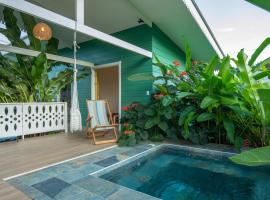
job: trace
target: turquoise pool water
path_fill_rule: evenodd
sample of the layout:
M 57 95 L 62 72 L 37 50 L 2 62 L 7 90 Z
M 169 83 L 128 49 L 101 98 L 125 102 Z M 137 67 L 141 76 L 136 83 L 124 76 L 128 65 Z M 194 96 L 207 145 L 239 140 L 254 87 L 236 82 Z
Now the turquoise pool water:
M 120 185 L 166 200 L 255 200 L 270 200 L 270 167 L 245 167 L 234 164 L 229 161 L 225 153 L 212 152 L 212 153 L 180 149 L 171 147 L 163 147 L 155 152 L 121 167 L 100 176 L 102 178 Z

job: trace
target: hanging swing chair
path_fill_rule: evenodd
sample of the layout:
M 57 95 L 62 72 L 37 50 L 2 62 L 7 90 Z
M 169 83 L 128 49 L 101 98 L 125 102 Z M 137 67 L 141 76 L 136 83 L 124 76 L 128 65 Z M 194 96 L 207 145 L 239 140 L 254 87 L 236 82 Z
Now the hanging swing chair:
M 78 93 L 77 82 L 77 71 L 78 73 L 77 66 L 77 50 L 79 47 L 77 43 L 77 20 L 75 23 L 74 39 L 73 43 L 74 55 L 74 67 L 73 82 L 72 97 L 71 101 L 70 118 L 70 132 L 73 132 L 82 131 L 82 123 L 80 110 L 79 105 Z

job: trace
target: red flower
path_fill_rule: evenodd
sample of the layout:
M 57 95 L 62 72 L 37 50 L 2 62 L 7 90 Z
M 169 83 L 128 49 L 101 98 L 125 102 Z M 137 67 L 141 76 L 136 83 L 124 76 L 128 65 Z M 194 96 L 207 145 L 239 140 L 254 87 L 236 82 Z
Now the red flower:
M 182 71 L 179 76 L 182 77 L 182 76 L 186 76 L 187 74 L 187 72 L 186 71 Z
M 173 65 L 175 66 L 179 66 L 178 67 L 183 65 L 177 60 L 175 60 L 174 62 L 173 60 Z
M 127 111 L 131 108 L 129 106 L 125 106 L 123 107 L 122 108 L 123 111 Z

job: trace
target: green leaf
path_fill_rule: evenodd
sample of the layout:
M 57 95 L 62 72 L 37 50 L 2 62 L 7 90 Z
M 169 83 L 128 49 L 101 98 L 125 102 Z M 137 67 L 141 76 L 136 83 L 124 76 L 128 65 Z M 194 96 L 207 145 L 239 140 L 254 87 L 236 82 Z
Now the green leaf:
M 227 136 L 230 142 L 234 144 L 235 140 L 235 127 L 233 121 L 232 121 L 225 117 L 224 119 L 223 117 L 223 122 L 225 130 L 226 130 Z
M 238 99 L 236 98 L 238 97 L 229 97 L 221 96 L 220 99 L 221 104 L 228 105 L 234 105 L 239 103 Z
M 153 108 L 149 108 L 145 110 L 144 113 L 148 116 L 153 116 L 157 113 L 156 112 Z
M 39 40 L 33 36 L 33 29 L 36 24 L 36 22 L 33 16 L 25 14 L 26 13 L 20 13 L 22 19 L 27 33 L 27 36 L 30 42 L 30 48 L 34 50 L 40 51 L 41 49 L 41 44 L 40 40 Z
M 149 129 L 155 126 L 156 125 L 158 125 L 160 121 L 158 117 L 154 117 L 156 118 L 152 118 L 148 119 L 145 125 L 145 129 Z
M 204 113 L 200 114 L 197 118 L 197 120 L 198 122 L 202 122 L 210 120 L 214 118 L 214 114 L 210 113 Z
M 191 67 L 191 51 L 189 46 L 187 42 L 185 45 L 186 60 L 186 64 L 185 69 L 188 73 L 190 71 Z
M 219 101 L 214 98 L 209 96 L 206 96 L 202 101 L 200 107 L 203 109 L 209 108 L 208 107 L 213 105 L 217 103 Z
M 219 60 L 218 56 L 214 56 L 209 63 L 205 69 L 204 73 L 210 76 L 210 77 L 213 76 L 215 68 L 217 67 Z
M 168 91 L 166 87 L 166 86 L 161 85 L 159 84 L 155 84 L 155 87 L 163 94 L 167 94 L 168 92 Z
M 164 116 L 168 119 L 172 119 L 174 112 L 172 108 L 168 106 L 168 107 L 165 108 L 164 112 Z
M 254 64 L 256 60 L 267 46 L 270 45 L 270 38 L 266 38 L 261 44 L 255 51 L 251 57 L 251 58 L 248 63 L 250 67 L 251 66 L 254 65 Z
M 176 86 L 178 90 L 183 91 L 188 91 L 192 90 L 192 88 L 190 84 L 186 82 L 181 82 Z
M 219 77 L 220 75 L 223 79 L 222 75 L 223 77 L 226 73 L 226 72 L 230 70 L 230 58 L 231 57 L 227 56 L 222 60 L 221 66 L 219 70 Z
M 243 152 L 241 154 L 235 155 L 229 158 L 232 161 L 236 163 L 241 165 L 252 166 L 257 166 L 270 165 L 270 146 L 268 146 L 264 147 L 258 148 Z
M 182 98 L 193 95 L 193 93 L 187 92 L 182 92 L 177 94 L 176 93 L 176 97 L 179 102 Z
M 253 77 L 255 80 L 259 80 L 266 77 L 270 75 L 270 71 L 263 71 L 265 72 L 261 72 L 253 76 Z
M 163 121 L 158 124 L 158 125 L 160 129 L 162 129 L 165 133 L 167 131 L 169 127 L 167 123 L 168 122 Z
M 169 106 L 172 102 L 173 104 L 173 99 L 168 95 L 167 95 L 163 97 L 162 100 L 162 105 L 166 107 L 167 106 Z
M 190 134 L 189 127 L 190 123 L 192 122 L 195 117 L 196 112 L 190 112 L 187 116 L 185 120 L 184 121 L 184 133 L 183 131 L 182 135 L 186 141 L 188 139 Z
M 181 127 L 184 123 L 184 120 L 188 114 L 195 111 L 197 109 L 193 106 L 189 106 L 185 108 L 181 113 L 179 119 L 178 123 Z

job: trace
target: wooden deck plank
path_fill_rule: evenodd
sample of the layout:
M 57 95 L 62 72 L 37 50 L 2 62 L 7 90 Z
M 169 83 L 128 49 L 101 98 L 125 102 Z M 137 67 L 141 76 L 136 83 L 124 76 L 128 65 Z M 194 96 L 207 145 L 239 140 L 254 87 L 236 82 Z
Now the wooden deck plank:
M 114 144 L 93 145 L 91 141 L 83 134 L 67 134 L 61 133 L 59 134 L 42 136 L 38 137 L 28 138 L 24 140 L 20 140 L 19 142 L 10 142 L 0 143 L 0 200 L 6 200 L 17 199 L 24 200 L 29 198 L 12 186 L 1 180 L 4 178 L 22 173 L 39 168 L 81 155 L 95 151 L 114 145 Z

